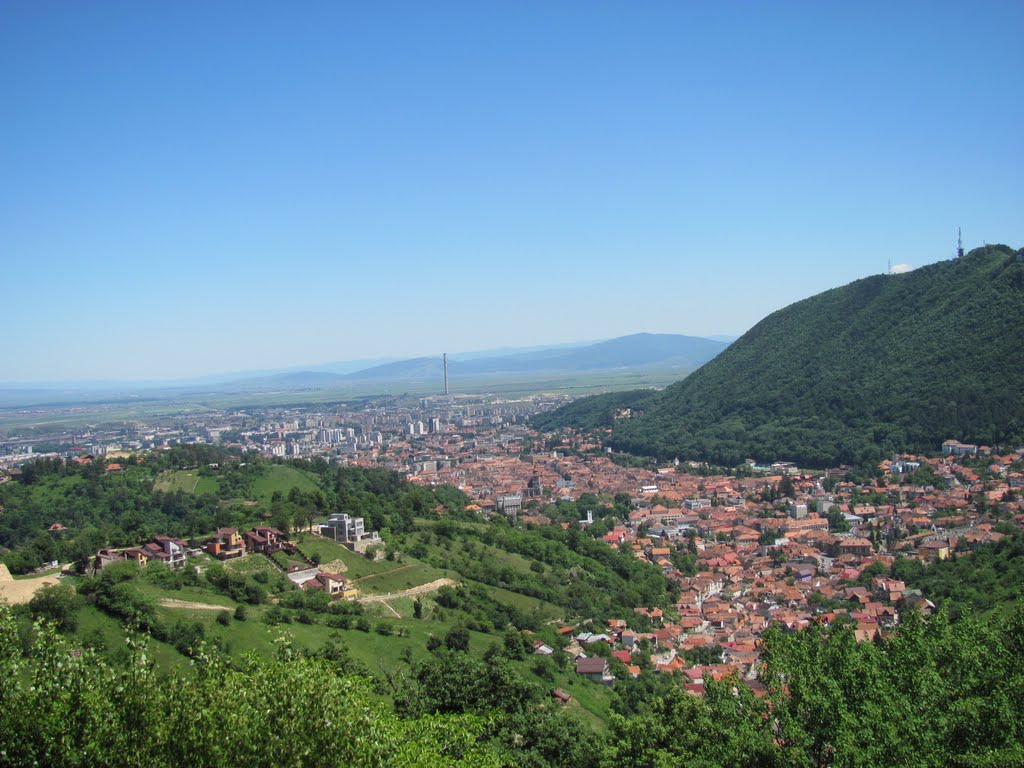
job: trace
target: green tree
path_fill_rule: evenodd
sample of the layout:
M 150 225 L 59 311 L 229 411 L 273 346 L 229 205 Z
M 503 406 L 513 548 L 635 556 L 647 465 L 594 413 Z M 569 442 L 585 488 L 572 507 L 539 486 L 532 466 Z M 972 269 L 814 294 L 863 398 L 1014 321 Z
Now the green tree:
M 77 614 L 83 602 L 70 585 L 64 584 L 44 585 L 37 591 L 28 604 L 28 608 L 34 618 L 50 621 L 61 631 L 74 631 L 78 625 Z
M 461 625 L 452 627 L 446 634 L 444 641 L 445 645 L 449 650 L 467 652 L 470 644 L 470 635 L 468 629 L 464 626 Z

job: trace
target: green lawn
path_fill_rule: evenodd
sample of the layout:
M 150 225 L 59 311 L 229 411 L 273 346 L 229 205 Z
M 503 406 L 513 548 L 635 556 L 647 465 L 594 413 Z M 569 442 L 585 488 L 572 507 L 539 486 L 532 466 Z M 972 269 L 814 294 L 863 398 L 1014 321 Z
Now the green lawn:
M 303 471 L 290 466 L 278 465 L 272 465 L 262 474 L 253 480 L 253 493 L 257 500 L 269 501 L 275 491 L 279 491 L 286 496 L 293 487 L 297 487 L 304 492 L 314 492 L 320 489 L 312 473 Z
M 269 465 L 263 474 L 253 480 L 253 495 L 256 500 L 269 501 L 276 490 L 286 495 L 295 486 L 306 492 L 319 490 L 314 474 L 292 467 L 280 465 Z M 181 492 L 198 494 L 211 493 L 216 494 L 220 488 L 217 476 L 201 476 L 199 470 L 178 470 L 161 473 L 154 482 L 154 490 L 168 492 Z
M 286 624 L 270 625 L 261 620 L 268 606 L 246 606 L 248 617 L 246 621 L 232 620 L 226 627 L 217 623 L 217 612 L 181 609 L 158 609 L 160 621 L 170 624 L 179 619 L 196 621 L 203 625 L 208 638 L 223 638 L 230 656 L 237 657 L 250 650 L 264 657 L 272 657 L 277 646 L 275 641 L 285 637 L 298 647 L 314 650 L 321 648 L 332 636 L 348 645 L 354 658 L 364 663 L 372 671 L 377 673 L 382 665 L 392 668 L 399 665 L 404 649 L 408 648 L 414 660 L 427 658 L 426 642 L 431 633 L 443 639 L 450 628 L 449 624 L 404 618 L 399 619 L 388 613 L 366 614 L 372 627 L 368 633 L 354 629 L 342 630 L 319 624 L 304 624 L 294 621 Z M 480 659 L 491 643 L 500 642 L 499 636 L 471 632 L 470 653 Z M 395 634 L 384 636 L 375 631 L 380 623 L 390 624 Z M 401 627 L 408 631 L 408 637 L 400 637 L 397 633 Z M 168 646 L 170 653 L 177 655 L 176 651 Z
M 154 482 L 154 490 L 170 493 L 175 492 L 181 492 L 199 494 L 217 494 L 219 487 L 216 477 L 210 476 L 200 476 L 199 470 L 178 470 L 161 473 Z

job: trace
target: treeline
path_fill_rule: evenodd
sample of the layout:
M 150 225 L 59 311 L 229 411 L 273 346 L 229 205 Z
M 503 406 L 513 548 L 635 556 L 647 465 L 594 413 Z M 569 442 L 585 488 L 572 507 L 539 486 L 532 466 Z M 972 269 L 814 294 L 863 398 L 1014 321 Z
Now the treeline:
M 588 428 L 606 427 L 615 409 L 632 404 L 644 414 L 614 421 L 613 448 L 636 454 L 704 460 L 735 467 L 747 458 L 793 460 L 804 466 L 867 465 L 899 450 L 931 451 L 949 437 L 982 444 L 1016 447 L 1024 438 L 1024 360 L 1017 341 L 1024 332 L 1024 266 L 1009 247 L 995 245 L 975 250 L 959 261 L 937 263 L 906 274 L 870 277 L 798 302 L 765 318 L 719 356 L 682 381 L 657 394 L 629 393 L 579 401 L 534 421 L 539 427 L 552 430 L 564 425 Z
M 532 426 L 542 431 L 553 431 L 566 427 L 587 431 L 602 428 L 611 428 L 624 421 L 615 419 L 616 414 L 623 409 L 628 408 L 642 411 L 654 397 L 656 393 L 648 389 L 608 393 L 581 398 L 555 410 L 533 416 L 530 420 Z
M 274 661 L 249 656 L 237 667 L 225 663 L 215 651 L 198 646 L 194 668 L 173 679 L 156 674 L 141 640 L 130 636 L 126 663 L 114 665 L 87 649 L 75 648 L 45 627 L 36 637 L 20 638 L 9 608 L 0 605 L 0 751 L 7 766 L 153 766 L 189 764 L 228 766 L 379 766 L 506 765 L 616 768 L 677 765 L 865 768 L 878 765 L 1002 767 L 1024 763 L 1024 605 L 1014 613 L 998 623 L 984 623 L 967 615 L 952 624 L 943 611 L 925 622 L 914 611 L 883 641 L 858 643 L 846 625 L 788 633 L 772 627 L 764 634 L 761 691 L 737 677 L 707 682 L 704 697 L 693 697 L 675 683 L 633 687 L 627 715 L 612 714 L 606 735 L 595 733 L 519 673 L 511 654 L 500 651 L 481 662 L 451 646 L 378 681 L 352 674 L 345 648 L 332 641 L 316 652 L 299 652 L 283 637 Z M 519 639 L 509 632 L 505 645 L 517 646 Z M 382 692 L 396 704 L 383 704 Z
M 367 529 L 399 532 L 412 529 L 414 517 L 435 515 L 436 506 L 460 513 L 468 500 L 458 490 L 449 487 L 427 488 L 409 485 L 400 475 L 385 470 L 335 466 L 321 460 L 290 462 L 295 469 L 306 473 L 320 486 L 314 491 L 291 488 L 261 499 L 255 492 L 255 483 L 272 469 L 273 463 L 256 456 L 239 457 L 215 446 L 182 446 L 122 461 L 120 470 L 109 472 L 104 461 L 81 465 L 52 459 L 26 464 L 20 479 L 0 485 L 0 547 L 11 550 L 2 558 L 13 574 L 26 573 L 50 561 L 74 562 L 83 572 L 99 548 L 138 545 L 159 534 L 189 539 L 209 534 L 221 527 L 246 528 L 255 524 L 269 524 L 287 531 L 335 511 L 349 512 L 367 518 Z M 200 477 L 215 477 L 215 493 L 197 493 L 155 490 L 155 481 L 163 471 L 191 469 Z M 56 522 L 67 530 L 52 534 L 46 530 Z
M 437 517 L 436 507 L 440 506 L 449 515 L 461 515 L 469 501 L 468 497 L 457 489 L 450 486 L 424 487 L 410 484 L 399 473 L 379 468 L 364 468 L 332 465 L 320 459 L 310 461 L 293 461 L 291 465 L 317 474 L 328 496 L 327 504 L 332 509 L 354 513 L 365 518 L 367 530 L 387 530 L 397 534 L 413 529 L 415 517 Z

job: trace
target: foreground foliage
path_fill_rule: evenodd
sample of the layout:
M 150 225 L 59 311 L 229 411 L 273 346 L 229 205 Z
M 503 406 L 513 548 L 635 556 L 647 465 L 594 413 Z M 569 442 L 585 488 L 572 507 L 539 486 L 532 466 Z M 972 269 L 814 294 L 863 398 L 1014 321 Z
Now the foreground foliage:
M 74 649 L 58 636 L 45 628 L 24 653 L 9 609 L 0 605 L 0 763 L 11 766 L 283 766 L 473 766 L 500 765 L 496 750 L 480 740 L 488 720 L 472 714 L 432 715 L 402 719 L 375 698 L 369 679 L 342 675 L 329 660 L 303 657 L 288 659 L 289 649 L 283 645 L 279 660 L 262 661 L 252 657 L 236 670 L 216 658 L 203 658 L 185 679 L 160 676 L 153 668 L 144 643 L 130 638 L 131 658 L 125 666 L 112 666 L 88 650 Z
M 0 605 L 0 756 L 4 765 L 93 766 L 154 766 L 192 764 L 219 766 L 388 766 L 497 765 L 556 766 L 830 766 L 856 768 L 879 765 L 992 767 L 1024 764 L 1024 604 L 1015 613 L 998 623 L 985 623 L 966 615 L 951 623 L 943 611 L 926 622 L 912 612 L 890 638 L 876 643 L 857 643 L 848 627 L 788 633 L 772 627 L 764 638 L 766 696 L 759 697 L 738 677 L 708 683 L 705 697 L 695 699 L 673 683 L 656 686 L 647 700 L 636 702 L 629 716 L 611 715 L 607 736 L 592 735 L 570 712 L 552 704 L 539 687 L 524 680 L 502 654 L 483 662 L 457 651 L 442 650 L 414 667 L 410 680 L 391 680 L 395 709 L 381 701 L 374 681 L 345 671 L 329 654 L 300 655 L 283 642 L 276 659 L 264 662 L 250 656 L 235 669 L 214 656 L 198 653 L 194 668 L 181 676 L 162 677 L 154 671 L 144 643 L 129 637 L 129 662 L 114 667 L 88 650 L 78 651 L 45 626 L 35 638 L 19 637 L 10 609 Z

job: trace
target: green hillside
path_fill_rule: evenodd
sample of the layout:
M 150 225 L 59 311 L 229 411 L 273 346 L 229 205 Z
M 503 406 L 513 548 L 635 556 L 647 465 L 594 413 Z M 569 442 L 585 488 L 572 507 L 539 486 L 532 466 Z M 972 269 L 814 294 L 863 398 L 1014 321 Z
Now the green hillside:
M 539 428 L 610 426 L 615 408 L 625 404 L 644 413 L 614 420 L 613 447 L 637 454 L 702 459 L 734 467 L 746 458 L 793 460 L 807 466 L 872 462 L 896 449 L 933 450 L 947 437 L 994 446 L 1024 440 L 1024 358 L 1019 341 L 1024 335 L 1024 261 L 1008 246 L 994 245 L 977 249 L 958 261 L 943 261 L 905 274 L 873 276 L 804 300 L 768 316 L 715 359 L 684 380 L 655 395 L 629 392 L 630 399 L 583 400 L 536 421 Z

